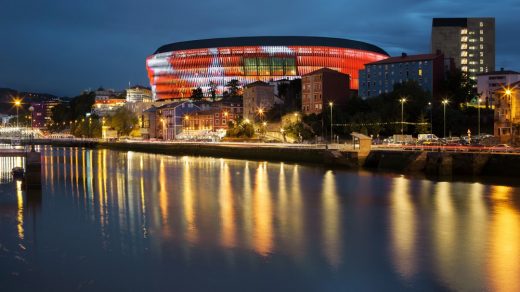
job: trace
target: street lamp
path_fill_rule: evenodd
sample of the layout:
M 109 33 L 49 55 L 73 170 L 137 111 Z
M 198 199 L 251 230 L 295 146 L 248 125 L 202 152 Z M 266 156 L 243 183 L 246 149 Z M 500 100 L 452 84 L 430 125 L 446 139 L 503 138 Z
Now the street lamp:
M 21 105 L 21 99 L 14 99 L 14 105 L 16 108 L 16 126 L 18 129 L 19 125 L 19 108 Z
M 433 109 L 432 104 L 431 102 L 428 102 L 428 104 L 430 111 L 430 132 L 433 136 L 433 124 L 432 113 Z
M 33 128 L 33 115 L 34 107 L 31 105 L 28 110 L 30 111 L 31 115 L 30 114 L 31 120 L 30 118 L 31 124 L 31 136 L 30 134 L 31 142 L 31 151 L 33 152 L 35 151 L 33 142 L 33 137 L 34 133 Z
M 333 114 L 332 116 L 333 112 L 333 102 L 331 101 L 329 102 L 330 110 L 330 126 L 331 144 L 333 143 Z
M 444 109 L 444 138 L 446 138 L 446 106 L 449 102 L 449 100 L 448 99 L 444 99 L 442 102 Z
M 404 98 L 399 99 L 399 101 L 401 104 L 401 135 L 405 134 L 404 133 L 404 103 L 407 101 L 406 98 L 402 97 Z
M 478 139 L 480 139 L 481 130 L 480 129 L 480 121 L 481 123 L 480 114 L 480 107 L 481 99 L 479 96 L 478 101 Z
M 510 136 L 510 142 L 512 142 L 513 136 L 512 117 L 512 103 L 511 96 L 513 93 L 513 89 L 512 89 L 508 87 L 508 88 L 505 89 L 505 95 L 508 97 L 507 102 L 508 107 L 510 115 L 509 123 L 510 127 L 509 126 L 510 132 L 509 131 Z

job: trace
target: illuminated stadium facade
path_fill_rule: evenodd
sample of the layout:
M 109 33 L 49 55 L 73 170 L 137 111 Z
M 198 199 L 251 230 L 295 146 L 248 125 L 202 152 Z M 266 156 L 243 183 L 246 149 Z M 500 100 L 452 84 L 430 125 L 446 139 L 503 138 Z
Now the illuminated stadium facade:
M 202 87 L 205 96 L 209 96 L 210 84 L 215 83 L 217 95 L 222 95 L 226 83 L 233 79 L 237 79 L 243 85 L 260 80 L 265 82 L 283 79 L 294 79 L 318 69 L 325 67 L 347 74 L 351 76 L 351 88 L 358 89 L 358 70 L 363 69 L 365 64 L 385 59 L 389 55 L 379 47 L 367 43 L 345 39 L 318 37 L 291 37 L 278 36 L 274 37 L 246 37 L 199 40 L 173 43 L 161 47 L 151 56 L 147 58 L 146 65 L 153 94 L 155 99 L 180 99 L 189 98 L 193 88 Z

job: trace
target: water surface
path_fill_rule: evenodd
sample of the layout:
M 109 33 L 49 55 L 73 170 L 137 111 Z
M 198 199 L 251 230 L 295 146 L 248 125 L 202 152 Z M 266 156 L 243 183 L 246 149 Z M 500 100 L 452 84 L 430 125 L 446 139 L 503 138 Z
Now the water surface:
M 520 189 L 515 187 L 456 182 L 435 182 L 401 176 L 350 172 L 302 165 L 209 158 L 180 157 L 102 150 L 44 147 L 43 188 L 41 192 L 24 192 L 19 183 L 10 182 L 8 172 L 20 160 L 4 158 L 0 164 L 0 240 L 0 284 L 3 291 L 211 291 L 220 290 L 243 291 L 388 291 L 396 290 L 435 291 L 520 291 Z

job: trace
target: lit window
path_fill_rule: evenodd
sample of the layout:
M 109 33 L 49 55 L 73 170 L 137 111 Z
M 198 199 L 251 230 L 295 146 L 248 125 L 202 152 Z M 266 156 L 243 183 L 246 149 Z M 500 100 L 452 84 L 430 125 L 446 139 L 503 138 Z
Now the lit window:
M 461 42 L 467 42 L 468 41 L 468 37 L 466 36 L 462 36 L 461 38 Z
M 483 27 L 484 25 L 484 23 L 482 22 L 480 22 L 480 27 Z
M 468 62 L 469 61 L 465 58 L 462 58 L 461 60 L 461 64 L 467 64 Z
M 462 36 L 463 35 L 467 34 L 467 29 L 462 29 L 461 32 Z
M 468 53 L 467 51 L 461 51 L 461 57 L 467 57 Z
M 468 44 L 461 44 L 461 50 L 466 50 L 468 46 L 466 45 Z

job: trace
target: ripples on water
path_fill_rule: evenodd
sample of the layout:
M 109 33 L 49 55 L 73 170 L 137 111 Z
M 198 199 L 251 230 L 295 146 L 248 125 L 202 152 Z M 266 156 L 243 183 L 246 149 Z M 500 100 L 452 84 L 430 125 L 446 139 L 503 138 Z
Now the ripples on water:
M 0 284 L 8 291 L 44 289 L 53 290 L 269 290 L 370 290 L 374 291 L 411 290 L 520 291 L 520 192 L 519 188 L 472 183 L 434 182 L 397 176 L 349 172 L 289 164 L 245 161 L 211 158 L 181 157 L 122 152 L 45 147 L 43 161 L 44 184 L 41 193 L 25 193 L 18 182 L 0 184 Z M 0 164 L 0 178 L 6 182 L 11 167 L 20 161 L 4 158 Z

